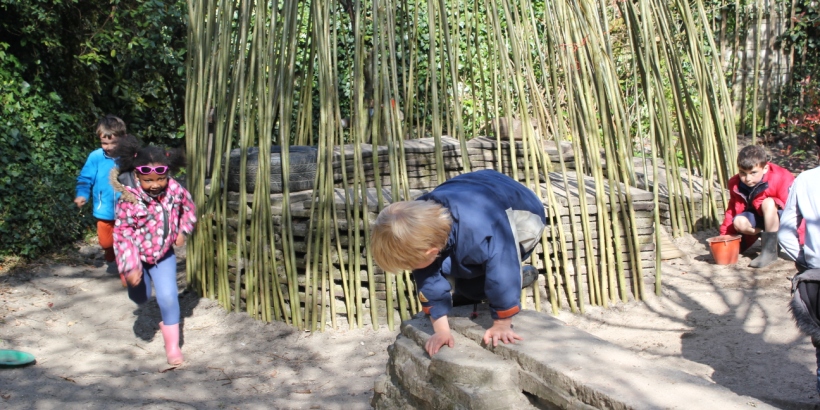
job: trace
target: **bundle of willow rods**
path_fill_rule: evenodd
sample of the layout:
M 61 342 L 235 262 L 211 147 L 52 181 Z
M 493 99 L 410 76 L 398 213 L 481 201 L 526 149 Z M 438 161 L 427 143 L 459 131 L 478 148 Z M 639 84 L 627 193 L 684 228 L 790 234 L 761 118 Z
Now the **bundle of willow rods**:
M 186 117 L 189 184 L 200 214 L 200 226 L 193 237 L 187 262 L 189 284 L 203 296 L 217 299 L 226 309 L 244 310 L 261 320 L 282 320 L 301 329 L 322 330 L 343 313 L 351 327 L 387 323 L 392 329 L 396 310 L 402 319 L 419 310 L 409 272 L 387 272 L 380 291 L 370 251 L 369 209 L 381 210 L 391 198 L 412 198 L 413 180 L 419 164 L 408 161 L 407 140 L 432 138 L 431 175 L 437 185 L 448 178 L 444 142 L 449 137 L 458 145 L 464 172 L 472 171 L 468 143 L 483 129 L 494 128 L 496 162 L 487 164 L 530 186 L 545 202 L 550 223 L 540 245 L 556 254 L 537 263 L 546 270 L 564 273 L 562 279 L 547 275 L 551 310 L 561 309 L 560 287 L 570 310 L 583 312 L 586 303 L 604 304 L 644 298 L 640 212 L 632 188 L 639 184 L 633 156 L 652 159 L 642 171 L 653 195 L 653 225 L 660 226 L 660 172 L 665 172 L 669 219 L 676 234 L 693 227 L 696 211 L 711 225 L 716 223 L 727 177 L 734 173 L 735 140 L 733 111 L 720 64 L 713 64 L 715 46 L 702 2 L 639 0 L 630 2 L 493 0 L 466 3 L 454 0 L 346 0 L 314 1 L 282 0 L 265 3 L 222 0 L 190 1 Z M 309 215 L 306 227 L 295 226 L 288 184 L 291 145 L 312 145 L 318 148 L 314 188 L 304 212 Z M 254 197 L 240 191 L 234 210 L 228 204 L 225 152 L 241 148 L 240 186 L 245 186 L 247 148 L 260 147 Z M 280 215 L 273 215 L 267 181 L 271 146 L 280 146 L 284 190 Z M 595 219 L 585 212 L 562 213 L 557 195 L 586 180 L 595 195 L 578 195 L 580 209 L 598 209 Z M 701 202 L 686 199 L 681 173 L 713 182 L 704 184 Z M 496 118 L 514 118 L 535 127 L 523 127 L 520 135 L 501 135 Z M 544 149 L 545 140 L 572 151 L 572 161 L 551 161 Z M 386 294 L 384 313 L 366 304 L 378 291 Z M 347 247 L 364 251 L 348 254 L 337 272 L 331 259 Z M 384 146 L 386 155 L 364 155 L 363 148 L 368 141 Z M 334 149 L 349 144 L 353 154 L 334 163 Z M 295 231 L 306 228 L 305 249 L 296 249 Z M 655 260 L 655 292 L 661 292 L 660 257 Z M 624 275 L 627 267 L 634 267 L 629 286 Z M 521 150 L 503 149 L 517 140 Z M 548 173 L 557 180 L 541 184 Z M 351 118 L 347 129 L 341 118 Z

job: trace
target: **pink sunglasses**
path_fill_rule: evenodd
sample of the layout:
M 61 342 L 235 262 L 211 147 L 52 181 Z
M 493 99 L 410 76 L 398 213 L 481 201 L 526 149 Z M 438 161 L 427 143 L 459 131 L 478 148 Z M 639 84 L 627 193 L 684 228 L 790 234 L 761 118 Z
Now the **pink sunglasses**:
M 138 166 L 134 169 L 139 173 L 143 175 L 147 175 L 151 173 L 154 173 L 158 175 L 163 175 L 167 173 L 170 167 L 166 166 L 159 166 L 153 167 L 145 165 L 143 166 Z

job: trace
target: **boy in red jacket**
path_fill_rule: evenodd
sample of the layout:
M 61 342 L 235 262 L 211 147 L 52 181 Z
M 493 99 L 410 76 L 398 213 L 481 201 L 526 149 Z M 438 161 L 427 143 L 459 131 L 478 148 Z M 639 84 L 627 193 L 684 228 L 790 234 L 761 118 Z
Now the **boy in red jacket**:
M 778 243 L 777 234 L 780 224 L 780 216 L 788 198 L 789 189 L 795 177 L 790 172 L 768 161 L 764 149 L 756 145 L 744 147 L 739 153 L 737 163 L 740 172 L 729 180 L 730 197 L 724 220 L 720 228 L 720 235 L 742 234 L 741 253 L 756 243 L 758 235 L 762 238 L 762 249 L 760 255 L 748 265 L 754 268 L 762 268 L 775 261 L 778 256 Z

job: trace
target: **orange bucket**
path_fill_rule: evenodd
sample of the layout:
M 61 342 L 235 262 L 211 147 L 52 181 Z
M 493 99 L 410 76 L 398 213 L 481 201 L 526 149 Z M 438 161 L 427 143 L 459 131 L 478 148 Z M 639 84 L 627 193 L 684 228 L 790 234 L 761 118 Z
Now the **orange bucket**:
M 710 251 L 717 265 L 729 265 L 737 263 L 740 249 L 741 235 L 723 235 L 707 239 L 710 245 Z

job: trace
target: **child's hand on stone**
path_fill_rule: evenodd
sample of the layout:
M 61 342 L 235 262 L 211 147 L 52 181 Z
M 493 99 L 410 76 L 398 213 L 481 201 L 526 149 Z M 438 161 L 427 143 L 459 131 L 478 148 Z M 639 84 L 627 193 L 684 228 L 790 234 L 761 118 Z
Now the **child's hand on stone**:
M 433 327 L 434 333 L 427 341 L 425 344 L 425 348 L 427 352 L 431 357 L 439 351 L 442 346 L 446 345 L 451 348 L 454 346 L 454 339 L 450 331 L 449 324 L 447 316 L 443 316 L 437 319 L 431 319 Z
M 425 345 L 425 349 L 431 357 L 439 351 L 442 346 L 446 345 L 451 348 L 454 346 L 454 339 L 448 328 L 448 331 L 434 333 L 427 341 Z
M 494 320 L 493 326 L 484 333 L 483 342 L 489 345 L 492 342 L 493 347 L 497 346 L 499 340 L 506 344 L 512 343 L 514 344 L 516 340 L 523 340 L 523 338 L 515 333 L 512 328 L 512 318 L 502 319 Z

